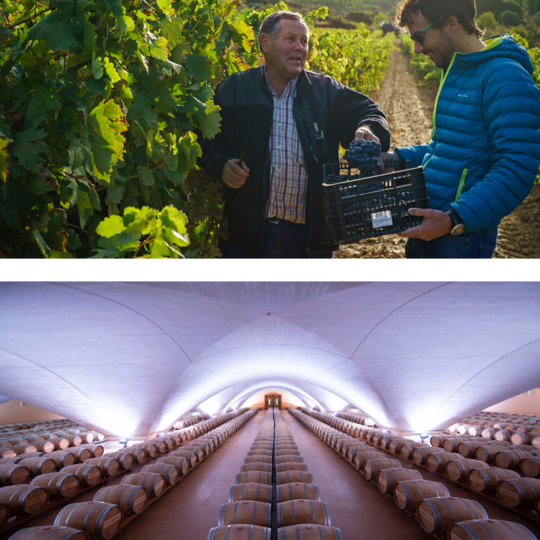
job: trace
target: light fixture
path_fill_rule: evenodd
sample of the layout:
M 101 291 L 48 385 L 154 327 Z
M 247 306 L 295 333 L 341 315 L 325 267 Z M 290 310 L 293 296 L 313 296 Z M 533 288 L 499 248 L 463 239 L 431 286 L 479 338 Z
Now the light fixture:
M 119 444 L 123 444 L 124 446 L 124 448 L 126 448 L 128 441 L 127 437 L 126 437 L 119 439 Z
M 425 433 L 420 433 L 419 435 L 422 441 L 422 443 L 425 439 L 429 438 L 429 434 Z
M 382 433 L 388 433 L 390 432 L 386 429 L 382 429 Z

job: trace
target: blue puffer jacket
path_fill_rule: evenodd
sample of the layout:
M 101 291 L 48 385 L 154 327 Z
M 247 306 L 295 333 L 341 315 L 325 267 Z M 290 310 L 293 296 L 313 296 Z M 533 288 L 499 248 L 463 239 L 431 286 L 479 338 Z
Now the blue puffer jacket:
M 444 73 L 434 111 L 432 139 L 428 144 L 396 149 L 400 158 L 409 160 L 412 167 L 423 165 L 429 199 L 430 208 L 446 211 L 453 207 L 465 224 L 467 232 L 492 229 L 521 203 L 531 190 L 540 164 L 540 109 L 539 92 L 530 75 L 533 70 L 527 51 L 510 36 L 506 35 L 486 41 L 487 47 L 482 51 L 465 55 L 456 53 L 450 66 Z

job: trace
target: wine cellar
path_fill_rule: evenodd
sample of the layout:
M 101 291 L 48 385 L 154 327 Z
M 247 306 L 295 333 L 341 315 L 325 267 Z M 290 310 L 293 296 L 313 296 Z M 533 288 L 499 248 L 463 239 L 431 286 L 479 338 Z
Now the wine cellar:
M 0 283 L 0 370 L 0 540 L 69 539 L 80 540 L 174 538 L 209 540 L 324 540 L 389 539 L 415 540 L 540 539 L 540 287 L 534 283 L 58 283 Z

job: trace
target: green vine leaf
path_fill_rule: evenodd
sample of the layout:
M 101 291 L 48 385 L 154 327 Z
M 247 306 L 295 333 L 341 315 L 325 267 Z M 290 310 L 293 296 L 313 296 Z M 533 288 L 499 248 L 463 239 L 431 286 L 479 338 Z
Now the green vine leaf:
M 114 166 L 122 157 L 124 150 L 125 138 L 121 135 L 127 129 L 122 111 L 118 105 L 112 101 L 102 102 L 93 109 L 90 114 L 88 120 L 88 133 L 92 151 L 92 157 L 93 173 L 97 178 L 106 182 L 110 182 L 110 176 Z

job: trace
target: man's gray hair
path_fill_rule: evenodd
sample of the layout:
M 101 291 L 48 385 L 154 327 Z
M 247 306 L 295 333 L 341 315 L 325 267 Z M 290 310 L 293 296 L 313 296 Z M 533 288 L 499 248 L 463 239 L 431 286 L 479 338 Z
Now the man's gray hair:
M 287 11 L 277 11 L 272 13 L 265 18 L 262 23 L 259 30 L 259 47 L 262 34 L 265 34 L 269 36 L 272 41 L 275 38 L 281 27 L 279 22 L 284 19 L 293 20 L 297 20 L 307 25 L 301 14 L 296 12 Z

